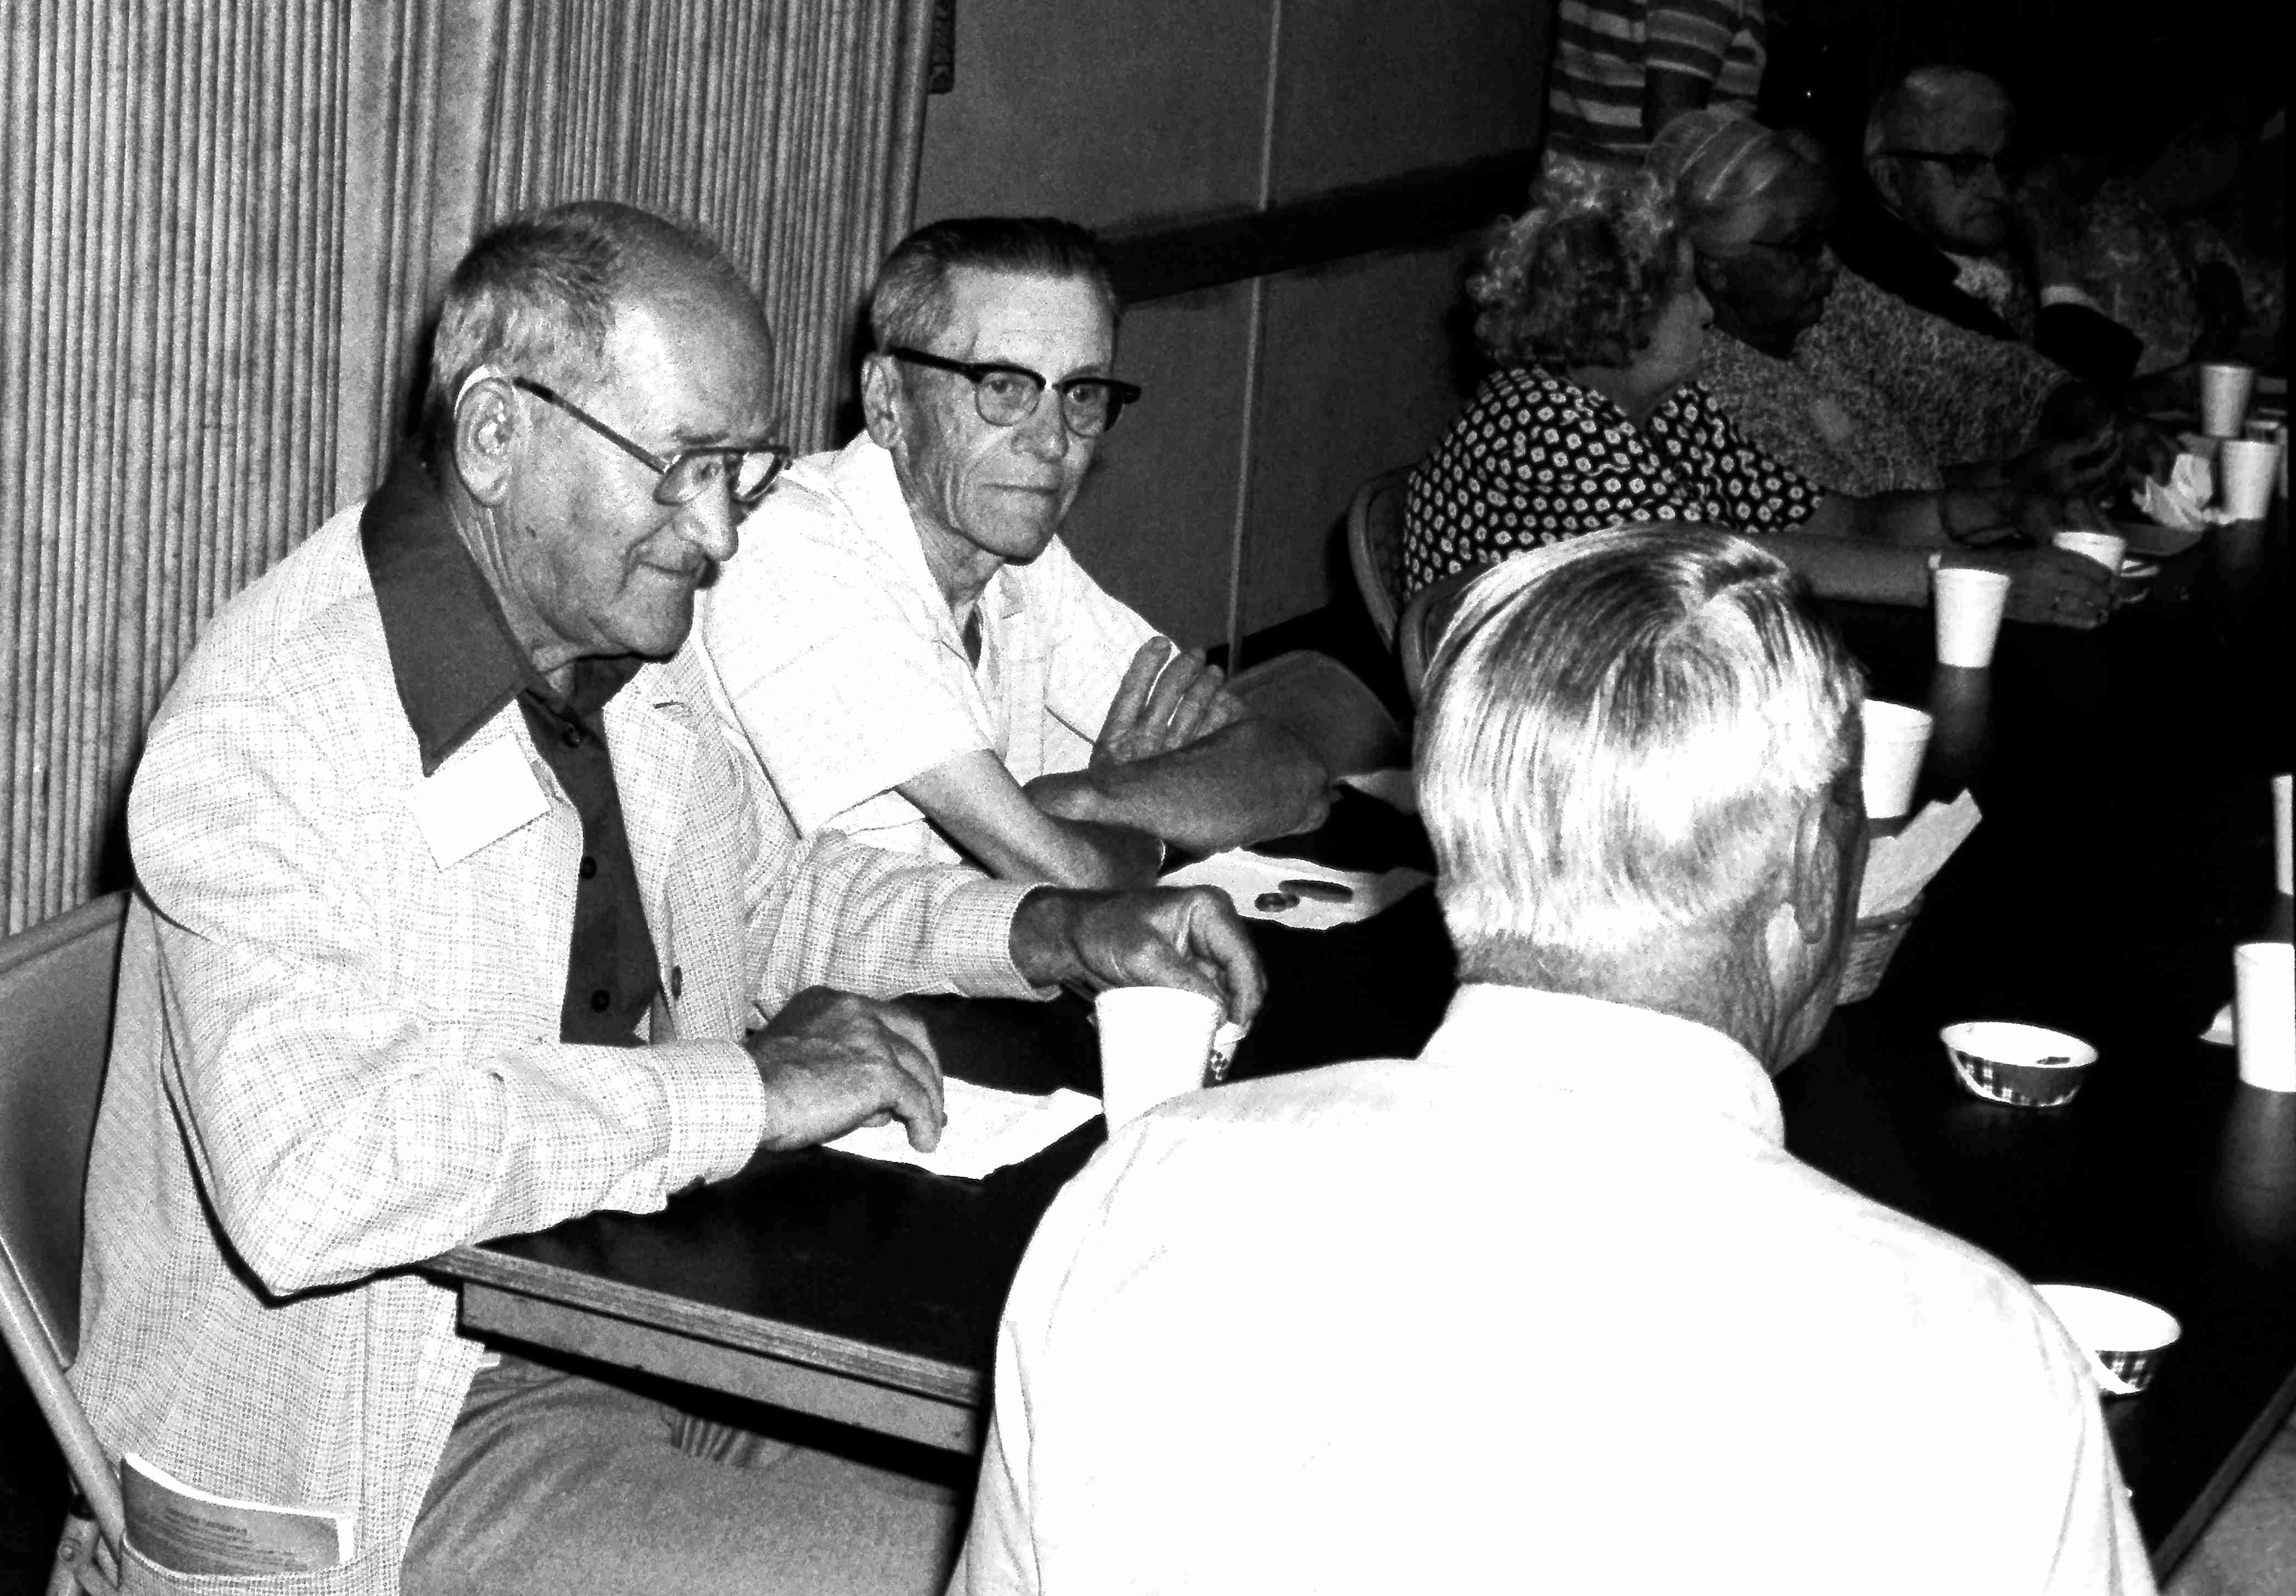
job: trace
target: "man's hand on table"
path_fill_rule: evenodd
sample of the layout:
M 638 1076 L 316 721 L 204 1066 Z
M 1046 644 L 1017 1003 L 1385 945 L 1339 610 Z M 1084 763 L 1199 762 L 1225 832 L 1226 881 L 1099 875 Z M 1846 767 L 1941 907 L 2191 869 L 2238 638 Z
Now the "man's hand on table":
M 1257 1016 L 1265 991 L 1264 975 L 1242 921 L 1223 894 L 1203 888 L 1109 893 L 1045 888 L 1029 893 L 1015 914 L 1011 935 L 1012 957 L 1023 976 L 1036 985 L 1069 984 L 1093 991 L 1123 985 L 1164 985 L 1198 991 L 1220 1002 L 1230 1020 L 1247 1028 Z
M 796 993 L 764 1028 L 744 1041 L 766 1090 L 766 1131 L 758 1145 L 767 1150 L 788 1150 L 818 1145 L 860 1127 L 901 1119 L 913 1148 L 924 1153 L 937 1147 L 945 1122 L 942 1077 L 929 1036 L 918 1016 L 900 1006 L 814 986 Z

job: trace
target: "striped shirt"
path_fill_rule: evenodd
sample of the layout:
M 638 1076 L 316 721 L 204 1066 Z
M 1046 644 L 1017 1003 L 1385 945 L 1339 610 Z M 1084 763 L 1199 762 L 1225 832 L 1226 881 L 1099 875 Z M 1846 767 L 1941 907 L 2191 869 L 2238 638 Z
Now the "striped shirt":
M 1546 139 L 1548 152 L 1619 162 L 1640 162 L 1648 147 L 1641 119 L 1646 74 L 1653 67 L 1688 75 L 1712 85 L 1708 104 L 1753 112 L 1766 59 L 1764 0 L 1560 0 L 1555 52 L 1549 81 Z

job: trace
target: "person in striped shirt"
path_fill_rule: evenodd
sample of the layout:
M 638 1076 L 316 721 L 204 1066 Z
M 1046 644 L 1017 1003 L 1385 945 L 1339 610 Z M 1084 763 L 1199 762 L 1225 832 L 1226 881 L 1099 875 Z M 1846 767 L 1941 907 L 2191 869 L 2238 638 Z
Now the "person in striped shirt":
M 1560 0 L 1555 51 L 1548 78 L 1546 152 L 1626 166 L 1639 163 L 1657 134 L 1675 115 L 1711 104 L 1753 111 L 1766 62 L 1764 0 Z

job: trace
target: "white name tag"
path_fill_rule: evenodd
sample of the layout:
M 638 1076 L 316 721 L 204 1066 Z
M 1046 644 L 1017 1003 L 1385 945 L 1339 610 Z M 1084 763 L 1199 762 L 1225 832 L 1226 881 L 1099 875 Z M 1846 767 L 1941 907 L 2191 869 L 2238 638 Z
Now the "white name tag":
M 469 750 L 414 788 L 406 800 L 440 869 L 447 868 L 544 814 L 549 804 L 515 736 L 504 736 L 477 750 Z

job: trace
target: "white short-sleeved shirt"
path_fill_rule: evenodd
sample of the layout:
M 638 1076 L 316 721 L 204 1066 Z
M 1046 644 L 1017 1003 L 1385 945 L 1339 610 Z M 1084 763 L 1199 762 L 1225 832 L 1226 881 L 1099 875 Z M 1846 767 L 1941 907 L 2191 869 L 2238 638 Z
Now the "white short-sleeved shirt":
M 1084 767 L 1128 665 L 1156 629 L 1093 581 L 1056 536 L 1034 563 L 1002 567 L 980 595 L 982 651 L 976 668 L 928 565 L 889 453 L 864 434 L 842 448 L 799 460 L 742 530 L 742 548 L 701 599 L 696 630 L 722 720 L 756 760 L 802 835 L 832 827 L 875 846 L 948 860 L 959 854 L 897 786 L 965 753 L 992 751 L 1019 782 Z
M 1776 1092 L 1755 1058 L 1722 1033 L 1666 1014 L 1526 989 L 1467 985 L 1421 1058 L 1342 1065 L 1182 1096 L 1126 1126 L 1061 1193 L 1038 1227 L 1007 1298 L 996 1355 L 994 1419 L 955 1596 L 1451 1592 L 1763 1592 L 1767 1596 L 2146 1596 L 2154 1585 L 2120 1480 L 2087 1359 L 2022 1279 L 1978 1250 L 1858 1196 L 1787 1153 Z

